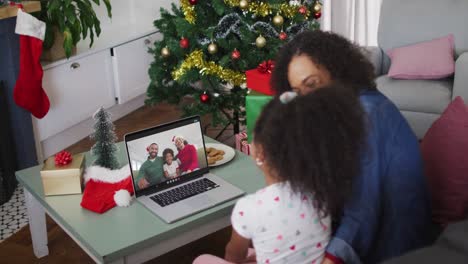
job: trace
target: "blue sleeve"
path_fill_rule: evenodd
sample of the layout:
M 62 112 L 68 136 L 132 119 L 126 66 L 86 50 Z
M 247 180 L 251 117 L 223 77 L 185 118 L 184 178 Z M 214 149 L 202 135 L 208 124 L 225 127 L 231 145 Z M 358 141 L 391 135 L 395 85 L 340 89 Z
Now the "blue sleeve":
M 327 247 L 327 253 L 339 258 L 346 264 L 352 264 L 361 263 L 359 256 L 366 256 L 369 251 L 377 232 L 381 208 L 380 185 L 381 177 L 380 160 L 378 139 L 379 129 L 376 125 L 379 122 L 372 122 L 378 117 L 375 111 L 369 113 L 368 117 L 367 144 L 363 151 L 361 159 L 361 173 L 354 181 L 353 192 L 347 205 L 345 206 L 344 213 L 334 236 Z

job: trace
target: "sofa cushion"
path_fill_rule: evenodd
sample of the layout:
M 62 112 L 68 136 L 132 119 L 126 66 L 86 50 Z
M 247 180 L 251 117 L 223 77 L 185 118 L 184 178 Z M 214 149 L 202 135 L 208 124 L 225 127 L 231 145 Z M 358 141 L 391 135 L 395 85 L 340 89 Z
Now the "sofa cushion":
M 400 110 L 419 112 L 432 113 L 441 114 L 450 102 L 452 97 L 453 79 L 433 80 L 395 80 L 385 75 L 378 78 L 376 81 L 378 89 L 397 105 Z
M 455 71 L 454 48 L 454 38 L 452 34 L 445 37 L 410 45 L 392 49 L 386 52 L 391 59 L 391 65 L 387 76 L 397 79 L 436 79 L 445 78 L 451 76 Z
M 441 116 L 431 127 L 426 134 L 422 142 L 421 147 L 425 170 L 426 175 L 428 179 L 431 198 L 433 221 L 443 225 L 465 219 L 468 215 L 468 136 L 468 108 L 461 97 L 457 97 L 448 107 Z
M 468 41 L 466 24 L 468 26 L 468 1 L 456 0 L 449 1 L 431 0 L 382 0 L 381 10 L 379 19 L 378 40 L 379 47 L 385 51 L 391 49 L 424 41 L 444 36 L 451 33 L 455 36 L 455 49 L 456 57 L 468 50 Z M 387 55 L 383 53 L 383 73 L 388 72 L 389 66 L 389 59 Z

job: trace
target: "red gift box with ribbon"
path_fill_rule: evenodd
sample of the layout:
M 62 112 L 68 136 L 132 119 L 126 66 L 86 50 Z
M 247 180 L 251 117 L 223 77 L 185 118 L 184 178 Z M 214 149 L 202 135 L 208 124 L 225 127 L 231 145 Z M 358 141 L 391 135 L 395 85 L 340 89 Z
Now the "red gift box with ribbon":
M 274 61 L 269 60 L 263 62 L 255 69 L 250 70 L 246 71 L 246 84 L 248 88 L 267 95 L 275 95 L 271 88 L 270 83 L 271 74 L 274 68 Z

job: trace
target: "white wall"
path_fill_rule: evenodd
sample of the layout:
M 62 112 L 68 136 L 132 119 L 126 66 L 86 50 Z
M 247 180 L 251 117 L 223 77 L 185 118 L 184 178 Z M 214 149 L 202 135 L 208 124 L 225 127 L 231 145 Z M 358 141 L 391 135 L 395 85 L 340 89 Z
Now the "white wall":
M 102 29 L 104 30 L 109 27 L 124 26 L 131 24 L 148 24 L 152 26 L 153 21 L 160 18 L 160 7 L 170 10 L 172 2 L 179 6 L 179 1 L 161 0 L 111 0 L 112 12 L 112 18 L 108 18 L 106 8 L 102 1 L 100 6 L 98 7 L 93 3 L 97 17 L 100 19 Z

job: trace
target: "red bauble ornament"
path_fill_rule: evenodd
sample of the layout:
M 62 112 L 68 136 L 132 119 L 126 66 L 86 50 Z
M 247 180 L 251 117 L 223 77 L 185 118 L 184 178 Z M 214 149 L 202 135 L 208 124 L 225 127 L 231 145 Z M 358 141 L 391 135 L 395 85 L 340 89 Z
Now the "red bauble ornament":
M 73 159 L 70 153 L 66 151 L 61 151 L 55 155 L 55 165 L 58 166 L 63 166 L 68 164 L 72 162 Z
M 180 42 L 179 43 L 181 48 L 186 49 L 189 47 L 189 40 L 186 38 L 181 38 Z
M 206 92 L 200 95 L 200 101 L 205 104 L 209 102 L 210 98 L 210 97 Z
M 279 35 L 279 39 L 284 41 L 285 40 L 289 37 L 287 35 L 283 30 Z
M 192 5 L 196 5 L 198 2 L 198 0 L 189 0 L 189 3 Z
M 300 8 L 299 6 L 298 12 L 303 15 L 305 15 L 307 12 L 307 8 L 305 6 L 301 6 Z
M 314 13 L 314 17 L 315 19 L 319 19 L 321 17 L 322 13 L 320 12 L 316 12 L 318 13 Z
M 232 50 L 231 57 L 233 60 L 238 60 L 241 56 L 240 50 L 239 52 L 237 49 L 233 49 L 235 50 L 233 52 Z

